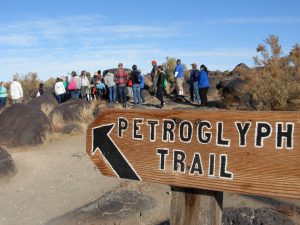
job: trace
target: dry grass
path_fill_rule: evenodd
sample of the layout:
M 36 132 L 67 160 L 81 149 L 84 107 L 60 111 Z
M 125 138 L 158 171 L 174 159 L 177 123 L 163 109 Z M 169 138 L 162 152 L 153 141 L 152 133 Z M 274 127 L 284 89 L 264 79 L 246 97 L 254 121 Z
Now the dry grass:
M 64 126 L 64 121 L 61 114 L 57 112 L 55 112 L 52 116 L 51 123 L 52 121 L 52 126 L 54 131 L 59 130 Z
M 94 110 L 94 105 L 88 105 L 90 106 L 83 107 L 79 112 L 79 117 L 80 122 L 87 123 L 91 123 L 94 119 L 94 114 L 93 116 Z
M 49 116 L 49 115 L 54 108 L 54 106 L 49 104 L 43 103 L 41 106 L 41 110 L 45 115 Z

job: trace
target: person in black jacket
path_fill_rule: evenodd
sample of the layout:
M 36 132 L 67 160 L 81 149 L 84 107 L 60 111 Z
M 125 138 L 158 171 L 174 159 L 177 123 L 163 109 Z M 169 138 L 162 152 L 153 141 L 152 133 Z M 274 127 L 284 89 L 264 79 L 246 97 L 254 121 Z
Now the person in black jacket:
M 163 97 L 164 91 L 164 84 L 165 74 L 163 70 L 163 68 L 160 64 L 160 66 L 158 66 L 157 71 L 157 82 L 156 87 L 157 89 L 156 93 L 156 97 L 161 101 L 160 108 L 163 108 L 165 105 Z

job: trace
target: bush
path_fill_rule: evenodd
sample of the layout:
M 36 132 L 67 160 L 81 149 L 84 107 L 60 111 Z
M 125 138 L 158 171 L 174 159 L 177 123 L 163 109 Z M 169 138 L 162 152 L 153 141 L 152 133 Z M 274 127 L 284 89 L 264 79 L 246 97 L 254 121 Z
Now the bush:
M 300 97 L 300 78 L 299 74 L 300 56 L 300 49 L 298 45 L 294 46 L 289 56 L 283 56 L 282 50 L 277 36 L 271 35 L 264 41 L 267 45 L 260 44 L 257 48 L 257 52 L 259 52 L 262 57 L 254 56 L 254 61 L 256 65 L 256 68 L 250 71 L 244 78 L 246 84 L 243 91 L 251 94 L 256 110 L 287 110 L 290 102 L 294 99 Z

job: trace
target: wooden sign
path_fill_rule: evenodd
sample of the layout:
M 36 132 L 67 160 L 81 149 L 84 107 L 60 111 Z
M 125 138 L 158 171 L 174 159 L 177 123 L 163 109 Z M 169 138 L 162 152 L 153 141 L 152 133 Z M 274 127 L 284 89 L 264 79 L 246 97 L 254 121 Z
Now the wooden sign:
M 102 113 L 89 127 L 87 131 L 87 143 L 86 150 L 93 161 L 104 175 L 136 180 L 161 183 L 175 186 L 220 191 L 225 191 L 272 196 L 296 198 L 300 199 L 300 112 L 256 112 L 206 111 L 195 110 L 191 111 L 162 111 L 158 110 L 148 111 L 143 110 L 137 111 L 109 110 Z

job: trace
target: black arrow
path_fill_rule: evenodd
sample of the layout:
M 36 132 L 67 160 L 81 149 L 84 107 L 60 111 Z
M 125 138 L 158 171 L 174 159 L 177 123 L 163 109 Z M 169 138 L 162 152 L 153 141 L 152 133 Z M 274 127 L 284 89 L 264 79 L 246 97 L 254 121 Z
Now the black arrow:
M 109 125 L 105 125 L 98 127 L 93 128 L 93 142 L 92 153 L 94 155 L 98 149 L 106 159 L 113 169 L 117 175 L 121 178 L 137 180 L 141 180 L 140 178 L 134 170 L 120 150 L 117 146 L 113 141 L 109 135 L 115 125 L 116 124 L 107 124 Z

